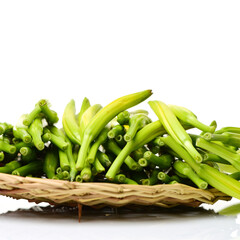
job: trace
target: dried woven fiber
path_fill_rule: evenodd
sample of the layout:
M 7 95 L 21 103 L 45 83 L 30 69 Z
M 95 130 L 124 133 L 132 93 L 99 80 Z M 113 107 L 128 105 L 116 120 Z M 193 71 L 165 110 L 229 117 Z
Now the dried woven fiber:
M 40 178 L 24 177 L 0 173 L 0 194 L 18 199 L 25 199 L 36 202 L 47 202 L 51 204 L 71 205 L 78 204 L 96 207 L 102 207 L 106 206 L 119 207 L 129 205 L 138 205 L 168 207 L 173 207 L 179 205 L 184 205 L 193 207 L 197 207 L 202 203 L 212 204 L 220 199 L 225 200 L 230 200 L 231 198 L 213 188 L 208 190 L 203 190 L 181 184 L 162 184 L 151 186 L 107 183 L 85 183 L 71 182 L 60 180 L 42 179 Z

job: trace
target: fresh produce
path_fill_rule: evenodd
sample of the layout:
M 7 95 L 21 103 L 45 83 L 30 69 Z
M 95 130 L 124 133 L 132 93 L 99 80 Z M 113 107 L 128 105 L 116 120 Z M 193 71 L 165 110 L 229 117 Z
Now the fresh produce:
M 15 126 L 4 122 L 0 123 L 0 173 L 17 175 L 25 177 L 32 177 L 81 182 L 104 182 L 118 184 L 151 185 L 160 184 L 172 184 L 181 183 L 202 189 L 215 188 L 232 197 L 240 198 L 240 127 L 224 127 L 217 130 L 217 122 L 213 121 L 208 125 L 199 121 L 195 113 L 185 107 L 168 104 L 158 100 L 152 100 L 148 102 L 154 117 L 150 117 L 149 112 L 143 109 L 131 111 L 130 108 L 136 107 L 152 95 L 151 89 L 119 97 L 104 107 L 99 103 L 91 104 L 88 98 L 83 98 L 79 112 L 76 111 L 76 102 L 72 99 L 66 104 L 62 118 L 62 127 L 58 127 L 59 117 L 46 99 L 41 99 L 29 112 L 22 115 Z M 191 133 L 191 129 L 198 130 L 199 134 Z

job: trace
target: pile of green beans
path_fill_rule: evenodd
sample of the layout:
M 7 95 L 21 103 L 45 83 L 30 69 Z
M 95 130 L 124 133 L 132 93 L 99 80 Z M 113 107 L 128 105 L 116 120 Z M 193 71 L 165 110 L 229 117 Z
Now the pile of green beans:
M 73 98 L 66 106 L 62 117 L 62 127 L 58 127 L 59 118 L 56 112 L 52 110 L 47 100 L 41 99 L 28 114 L 23 114 L 15 126 L 8 123 L 0 123 L 0 172 L 14 175 L 80 182 L 102 182 L 122 184 L 149 185 L 180 183 L 202 189 L 215 188 L 232 197 L 240 198 L 240 127 L 225 127 L 217 130 L 216 120 L 207 126 L 199 121 L 196 115 L 188 109 L 183 107 L 167 104 L 157 100 L 148 102 L 156 117 L 154 121 L 149 117 L 148 111 L 141 109 L 131 111 L 131 108 L 144 101 L 152 95 L 152 90 L 145 90 L 118 98 L 104 107 L 99 104 L 91 105 L 89 99 L 85 97 L 82 102 L 78 113 L 76 109 Z M 190 130 L 199 130 L 199 134 L 193 134 Z

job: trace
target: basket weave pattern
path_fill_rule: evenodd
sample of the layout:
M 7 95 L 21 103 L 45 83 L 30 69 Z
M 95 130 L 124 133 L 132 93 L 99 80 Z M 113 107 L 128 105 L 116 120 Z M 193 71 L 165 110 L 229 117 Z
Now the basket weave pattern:
M 230 200 L 231 198 L 215 189 L 203 190 L 181 184 L 162 184 L 151 186 L 122 184 L 102 183 L 86 183 L 70 182 L 66 181 L 16 176 L 7 174 L 0 173 L 0 194 L 18 199 L 26 199 L 35 202 L 46 202 L 57 205 L 76 205 L 78 204 L 90 206 L 98 208 L 106 206 L 119 207 L 129 205 L 148 205 L 164 207 L 171 207 L 179 205 L 184 205 L 193 207 L 197 207 L 202 203 L 212 204 L 220 199 L 225 200 Z

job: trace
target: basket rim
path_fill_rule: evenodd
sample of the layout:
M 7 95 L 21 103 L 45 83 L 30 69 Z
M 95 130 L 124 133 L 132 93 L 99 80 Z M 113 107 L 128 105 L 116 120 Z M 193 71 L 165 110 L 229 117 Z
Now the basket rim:
M 0 194 L 18 199 L 26 199 L 33 202 L 48 202 L 55 205 L 60 204 L 64 205 L 75 204 L 79 204 L 91 206 L 114 206 L 118 207 L 134 203 L 138 205 L 155 205 L 165 207 L 180 205 L 188 205 L 196 207 L 203 203 L 213 204 L 218 200 L 230 200 L 230 197 L 214 188 L 206 189 L 204 190 L 180 183 L 172 184 L 141 185 L 125 184 L 120 184 L 108 182 L 85 182 L 81 183 L 77 182 L 71 182 L 67 180 L 59 180 L 43 178 L 18 176 L 4 173 L 0 173 Z

